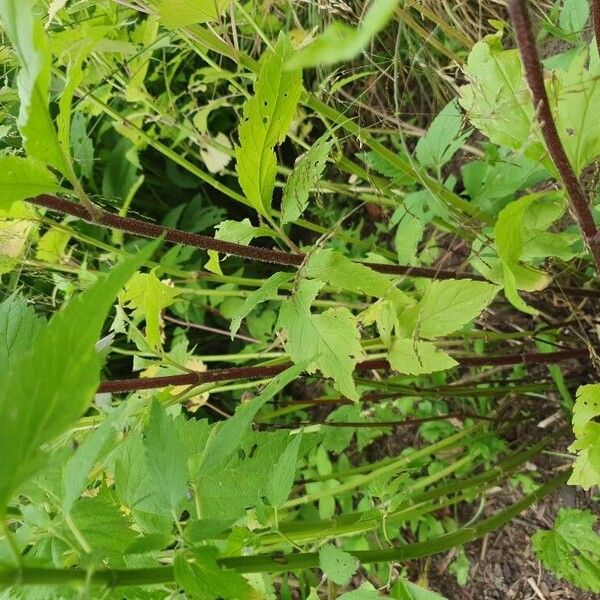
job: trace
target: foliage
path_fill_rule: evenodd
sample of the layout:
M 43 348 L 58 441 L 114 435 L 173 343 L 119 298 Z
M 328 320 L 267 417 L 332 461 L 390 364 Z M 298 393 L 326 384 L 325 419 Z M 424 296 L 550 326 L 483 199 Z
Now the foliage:
M 572 582 L 582 589 L 600 593 L 600 568 L 598 567 L 600 555 L 600 536 L 592 529 L 597 519 L 591 512 L 574 509 L 561 509 L 556 519 L 554 529 L 549 531 L 539 531 L 534 534 L 533 539 L 534 550 L 539 558 L 546 567 L 552 569 L 557 576 Z
M 599 383 L 580 386 L 574 406 L 570 396 L 583 379 L 593 381 L 594 321 L 599 296 L 591 253 L 573 221 L 571 190 L 545 145 L 518 50 L 507 48 L 509 23 L 481 22 L 482 40 L 473 40 L 455 21 L 465 8 L 382 0 L 331 3 L 331 16 L 310 3 L 137 0 L 133 2 L 1 0 L 3 85 L 0 94 L 0 580 L 5 597 L 209 598 L 439 598 L 429 557 L 452 550 L 442 561 L 462 586 L 470 586 L 466 546 L 506 523 L 566 482 L 588 489 L 600 484 Z M 582 32 L 589 15 L 585 2 L 566 0 L 547 16 L 539 40 L 567 39 L 572 48 L 544 59 L 545 83 L 560 139 L 583 186 L 600 155 L 597 132 L 599 61 L 596 45 Z M 594 517 L 581 511 L 562 510 L 552 531 L 537 532 L 533 545 L 544 566 L 582 589 L 599 591 Z M 559 436 L 563 418 L 573 424 L 573 470 L 567 473 Z M 485 500 L 498 487 L 512 496 L 490 516 Z M 600 222 L 597 188 L 585 188 L 592 216 Z M 541 424 L 514 430 L 519 421 Z

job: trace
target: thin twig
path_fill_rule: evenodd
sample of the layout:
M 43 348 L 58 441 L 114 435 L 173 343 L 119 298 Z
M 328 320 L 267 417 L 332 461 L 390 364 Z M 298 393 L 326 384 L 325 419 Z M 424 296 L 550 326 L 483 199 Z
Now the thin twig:
M 544 140 L 550 156 L 556 168 L 569 196 L 571 213 L 581 229 L 585 242 L 593 256 L 597 271 L 600 275 L 600 236 L 594 222 L 590 207 L 582 188 L 561 142 L 551 110 L 544 81 L 544 77 L 536 46 L 527 0 L 508 0 L 507 5 L 511 19 L 515 29 L 516 37 L 524 68 L 527 81 L 531 91 L 536 113 Z

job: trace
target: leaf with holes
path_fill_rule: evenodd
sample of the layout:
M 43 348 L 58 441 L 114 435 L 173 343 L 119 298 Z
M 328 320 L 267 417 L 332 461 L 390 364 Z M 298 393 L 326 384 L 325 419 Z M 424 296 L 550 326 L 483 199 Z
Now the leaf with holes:
M 274 150 L 275 145 L 282 142 L 286 135 L 294 114 L 301 90 L 301 74 L 299 70 L 283 71 L 283 64 L 294 52 L 288 39 L 282 34 L 273 50 L 265 52 L 254 88 L 254 95 L 246 101 L 243 107 L 243 118 L 239 128 L 239 145 L 235 148 L 236 166 L 240 185 L 249 204 L 263 216 L 271 215 L 272 196 L 275 185 L 277 162 Z

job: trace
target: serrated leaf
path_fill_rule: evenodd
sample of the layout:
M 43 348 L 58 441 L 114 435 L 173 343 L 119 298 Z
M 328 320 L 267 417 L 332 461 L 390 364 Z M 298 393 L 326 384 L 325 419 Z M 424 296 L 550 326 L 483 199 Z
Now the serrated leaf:
M 179 436 L 174 420 L 168 415 L 163 407 L 155 400 L 151 404 L 149 421 L 145 430 L 144 441 L 147 468 L 149 477 L 148 486 L 148 491 L 153 497 L 155 506 L 160 508 L 162 515 L 178 518 L 180 505 L 187 493 L 187 481 L 188 477 L 186 448 Z
M 569 447 L 569 451 L 577 454 L 572 473 L 568 483 L 572 485 L 578 485 L 587 490 L 596 485 L 600 485 L 600 424 L 595 422 L 589 422 L 578 428 L 576 439 Z
M 0 472 L 0 512 L 4 511 L 7 502 L 19 486 L 42 466 L 46 454 L 39 448 L 54 439 L 84 413 L 93 398 L 99 382 L 101 361 L 95 347 L 107 314 L 118 292 L 130 276 L 154 251 L 156 244 L 150 244 L 145 250 L 113 269 L 109 275 L 101 277 L 94 286 L 72 299 L 67 306 L 56 313 L 45 328 L 39 330 L 30 346 L 14 358 L 14 367 L 6 377 L 0 379 L 0 453 L 4 465 Z
M 500 287 L 489 283 L 462 279 L 460 280 L 447 280 L 433 281 L 426 290 L 416 308 L 410 310 L 406 315 L 408 323 L 414 320 L 416 331 L 419 337 L 428 338 L 434 338 L 452 333 L 478 316 L 492 302 Z
M 158 0 L 158 12 L 161 21 L 164 26 L 170 29 L 185 27 L 189 25 L 208 22 L 216 20 L 225 10 L 229 4 L 229 0 Z
M 394 238 L 397 257 L 400 264 L 406 264 L 413 265 L 418 262 L 417 250 L 430 217 L 424 213 L 424 198 L 428 193 L 423 194 L 423 191 L 418 191 L 407 195 L 400 206 L 395 210 L 390 220 L 390 225 L 396 226 L 396 230 Z
M 37 315 L 32 307 L 28 305 L 24 297 L 13 293 L 0 304 L 0 379 L 4 378 L 16 366 L 15 359 L 30 347 L 37 333 L 45 324 L 45 319 Z
M 249 294 L 242 305 L 235 313 L 231 321 L 230 328 L 232 340 L 239 329 L 243 319 L 247 316 L 261 303 L 268 301 L 277 297 L 278 291 L 280 286 L 289 282 L 293 275 L 292 273 L 280 272 L 274 274 L 264 281 L 260 288 L 258 288 Z
M 14 47 L 21 66 L 16 80 L 21 104 L 17 124 L 23 139 L 23 143 L 28 155 L 44 164 L 52 165 L 65 175 L 70 172 L 64 157 L 64 151 L 69 149 L 61 149 L 48 106 L 51 71 L 51 53 L 49 44 L 40 19 L 35 15 L 32 0 L 0 0 L 0 17 L 3 28 Z
M 292 222 L 299 218 L 307 206 L 310 192 L 318 183 L 325 167 L 326 161 L 334 141 L 324 135 L 315 142 L 294 168 L 287 180 L 283 191 L 282 204 L 282 223 Z
M 377 272 L 367 266 L 354 262 L 339 252 L 331 249 L 317 249 L 310 254 L 306 263 L 304 272 L 307 277 L 319 280 L 339 288 L 361 294 L 389 299 L 395 306 L 397 310 L 414 304 L 413 299 L 397 288 L 393 279 L 389 276 Z
M 269 485 L 267 491 L 267 498 L 271 506 L 275 508 L 279 508 L 286 502 L 293 487 L 296 471 L 299 449 L 302 438 L 302 434 L 297 434 L 281 454 L 274 465 L 270 474 Z
M 236 146 L 236 169 L 241 187 L 249 204 L 261 214 L 266 216 L 270 214 L 273 190 L 275 185 L 277 162 L 273 149 L 275 145 L 282 142 L 286 135 L 294 114 L 301 90 L 301 73 L 297 70 L 284 72 L 283 63 L 294 53 L 290 43 L 284 35 L 281 34 L 273 51 L 267 51 L 263 57 L 254 89 L 254 95 L 244 103 L 242 121 L 239 127 L 240 146 Z
M 600 593 L 600 536 L 593 530 L 597 517 L 589 511 L 574 509 L 561 508 L 556 519 L 553 529 L 549 531 L 537 531 L 532 538 L 534 551 L 544 566 L 549 569 L 559 578 L 570 582 L 584 590 Z
M 600 414 L 600 384 L 591 384 L 578 387 L 576 401 L 573 408 L 573 415 L 572 419 L 573 429 L 576 439 L 568 450 L 577 454 L 573 467 L 573 471 L 569 480 L 569 484 L 582 486 L 585 490 L 595 485 L 600 485 L 600 424 L 594 421 Z
M 376 34 L 383 30 L 391 18 L 398 4 L 398 0 L 374 0 L 370 6 L 358 28 L 354 28 L 341 21 L 335 21 L 311 43 L 292 56 L 286 64 L 286 68 L 290 69 L 329 65 L 339 62 L 351 60 L 362 51 Z
M 188 596 L 196 600 L 216 600 L 220 598 L 227 600 L 250 600 L 258 597 L 253 589 L 241 575 L 233 571 L 221 568 L 216 561 L 217 551 L 213 546 L 194 549 L 193 560 L 189 560 L 181 553 L 176 554 L 174 563 L 175 577 L 178 584 L 182 586 Z
M 500 33 L 486 38 L 473 46 L 465 71 L 470 83 L 460 88 L 460 103 L 465 110 L 470 121 L 494 143 L 523 152 L 530 160 L 543 163 L 550 172 L 556 175 L 556 169 L 549 157 L 541 136 L 531 97 L 523 72 L 518 50 L 503 50 Z M 570 61 L 565 68 L 555 68 L 550 76 L 545 78 L 549 101 L 561 141 L 577 175 L 600 153 L 600 140 L 594 132 L 596 116 L 600 110 L 600 63 L 586 47 Z
M 14 156 L 1 156 L 0 161 L 0 209 L 8 210 L 14 202 L 37 196 L 41 194 L 50 194 L 58 191 L 60 187 L 52 173 L 41 163 L 32 158 L 25 158 Z
M 590 384 L 581 386 L 577 389 L 576 400 L 573 410 L 572 422 L 574 431 L 577 434 L 581 432 L 586 424 L 600 415 L 600 384 Z
M 455 100 L 451 100 L 434 119 L 428 129 L 426 135 L 420 138 L 415 149 L 417 159 L 422 166 L 431 168 L 439 169 L 448 162 L 468 137 L 469 132 L 460 134 L 462 127 L 462 115 Z
M 352 376 L 357 361 L 363 354 L 355 318 L 347 308 L 329 309 L 321 314 L 311 314 L 310 305 L 323 284 L 317 281 L 303 280 L 297 291 L 288 302 L 281 305 L 278 324 L 287 333 L 286 351 L 295 364 L 307 359 L 311 361 L 307 371 L 311 372 L 320 371 L 326 377 L 332 378 L 336 389 L 349 398 L 358 401 L 358 395 Z
M 330 580 L 337 584 L 342 585 L 347 584 L 358 568 L 359 562 L 355 557 L 331 544 L 326 544 L 319 549 L 319 566 Z
M 197 472 L 200 478 L 220 468 L 228 459 L 237 447 L 241 444 L 243 435 L 247 432 L 254 417 L 263 405 L 288 384 L 300 375 L 306 366 L 306 362 L 300 362 L 273 378 L 260 394 L 248 402 L 239 406 L 233 417 L 213 428 L 203 453 L 200 465 Z
M 420 341 L 409 339 L 404 339 L 396 337 L 392 341 L 388 356 L 391 367 L 398 372 L 411 375 L 420 375 L 450 369 L 458 364 L 452 357 L 445 352 L 439 349 L 431 342 Z
M 135 318 L 144 319 L 146 323 L 146 337 L 149 344 L 155 348 L 160 348 L 162 344 L 161 337 L 161 311 L 171 305 L 180 293 L 177 289 L 160 281 L 154 271 L 147 273 L 138 273 L 130 280 L 120 296 L 121 303 L 132 309 Z
M 80 498 L 73 505 L 70 516 L 78 531 L 100 557 L 110 555 L 120 559 L 125 549 L 129 544 L 135 532 L 131 527 L 132 523 L 121 511 L 119 506 L 106 495 L 102 494 L 91 498 L 86 497 Z M 73 546 L 77 543 L 69 526 L 64 526 L 64 536 L 71 539 Z

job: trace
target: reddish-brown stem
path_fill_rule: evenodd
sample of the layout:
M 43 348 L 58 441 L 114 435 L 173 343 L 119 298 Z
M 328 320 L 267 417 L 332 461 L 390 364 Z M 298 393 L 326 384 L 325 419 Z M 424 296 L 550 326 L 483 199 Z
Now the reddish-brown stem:
M 47 195 L 41 195 L 27 200 L 33 204 L 58 212 L 76 217 L 82 220 L 143 237 L 155 239 L 161 237 L 170 242 L 207 250 L 214 250 L 218 252 L 256 261 L 295 267 L 300 266 L 305 258 L 305 254 L 295 253 L 287 253 L 282 251 L 243 245 L 216 239 L 211 237 L 166 227 L 138 219 L 120 216 L 101 209 L 95 218 L 81 205 L 63 198 Z M 374 263 L 362 263 L 366 266 L 378 272 L 393 275 L 405 275 L 436 279 L 468 279 L 486 281 L 482 276 L 441 269 Z
M 281 251 L 255 247 L 219 240 L 206 236 L 166 227 L 131 217 L 121 217 L 98 208 L 98 217 L 94 220 L 83 206 L 59 197 L 47 195 L 40 196 L 26 200 L 33 204 L 58 212 L 76 217 L 88 222 L 123 231 L 142 237 L 155 238 L 162 237 L 171 242 L 206 250 L 212 250 L 252 260 L 285 266 L 300 266 L 305 258 L 304 254 L 285 253 Z M 378 272 L 393 275 L 401 275 L 434 279 L 469 279 L 479 281 L 487 281 L 484 277 L 478 275 L 434 268 L 374 263 L 360 263 Z M 572 296 L 589 297 L 599 297 L 600 293 L 598 290 L 564 287 L 560 288 L 548 287 L 545 291 L 554 291 Z
M 527 0 L 508 0 L 507 5 L 515 31 L 517 42 L 521 56 L 527 81 L 532 94 L 535 109 L 543 137 L 550 156 L 556 168 L 569 196 L 571 213 L 581 229 L 585 242 L 593 256 L 597 272 L 600 273 L 600 238 L 587 199 L 561 142 L 550 107 L 545 85 L 543 71 L 539 58 L 528 8 Z
M 239 367 L 224 369 L 217 369 L 201 372 L 193 372 L 177 375 L 147 378 L 140 378 L 106 381 L 101 383 L 97 391 L 100 393 L 107 392 L 115 393 L 139 390 L 161 388 L 173 385 L 196 385 L 215 382 L 265 378 L 274 377 L 289 367 L 290 363 L 280 365 Z M 493 366 L 547 364 L 551 364 L 571 359 L 588 357 L 587 349 L 570 349 L 549 353 L 530 353 L 515 355 L 485 356 L 477 357 L 463 357 L 456 359 L 461 366 L 473 367 L 478 366 Z M 356 365 L 356 371 L 379 370 L 386 370 L 391 367 L 386 359 L 373 359 L 361 362 Z

